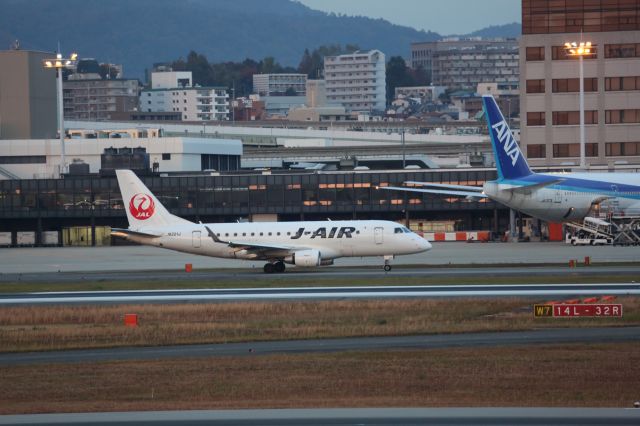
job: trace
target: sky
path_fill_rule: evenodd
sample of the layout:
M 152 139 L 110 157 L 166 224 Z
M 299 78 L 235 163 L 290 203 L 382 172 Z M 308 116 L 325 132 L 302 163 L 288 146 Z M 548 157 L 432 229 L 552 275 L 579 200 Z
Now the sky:
M 421 30 L 431 30 L 442 35 L 459 34 L 464 34 L 493 25 L 498 25 L 521 21 L 521 0 L 515 0 L 297 0 L 313 9 L 350 15 L 359 15 L 374 18 L 382 18 L 392 23 L 411 27 Z

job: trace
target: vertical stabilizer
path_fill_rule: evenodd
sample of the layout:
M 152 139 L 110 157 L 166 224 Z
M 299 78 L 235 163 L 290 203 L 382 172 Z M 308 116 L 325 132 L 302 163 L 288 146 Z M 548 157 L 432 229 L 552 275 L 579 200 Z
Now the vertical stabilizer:
M 512 179 L 527 176 L 532 173 L 513 135 L 513 134 L 492 95 L 483 95 L 483 103 L 485 115 L 492 144 L 499 178 L 502 179 Z
M 116 174 L 129 224 L 129 228 L 133 230 L 144 228 L 156 228 L 179 224 L 187 224 L 191 222 L 173 215 L 167 211 L 164 207 L 138 177 L 130 170 L 116 170 Z

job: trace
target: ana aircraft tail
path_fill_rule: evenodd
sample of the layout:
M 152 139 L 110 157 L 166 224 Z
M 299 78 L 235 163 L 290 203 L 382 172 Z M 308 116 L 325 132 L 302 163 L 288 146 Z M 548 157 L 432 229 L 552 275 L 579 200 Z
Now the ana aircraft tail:
M 495 158 L 499 179 L 514 179 L 530 175 L 532 173 L 509 127 L 496 102 L 492 95 L 483 95 L 483 101 L 485 116 L 487 121 Z
M 116 170 L 116 174 L 128 220 L 130 229 L 134 230 L 144 228 L 152 228 L 178 224 L 191 223 L 186 220 L 173 215 L 167 211 L 164 207 L 138 177 L 130 170 Z

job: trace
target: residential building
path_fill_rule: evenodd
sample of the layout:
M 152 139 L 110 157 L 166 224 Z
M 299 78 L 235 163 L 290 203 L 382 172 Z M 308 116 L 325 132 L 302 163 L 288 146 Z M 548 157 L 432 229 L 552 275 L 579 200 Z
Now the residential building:
M 0 139 L 56 138 L 57 132 L 56 75 L 56 70 L 43 68 L 43 60 L 55 57 L 54 53 L 21 50 L 0 51 Z
M 579 60 L 567 57 L 564 48 L 565 42 L 590 41 L 595 47 L 595 54 L 583 58 L 584 74 L 585 146 L 587 166 L 607 166 L 611 169 L 619 165 L 640 164 L 640 9 L 637 1 L 622 1 L 592 0 L 588 2 L 554 2 L 546 0 L 522 0 L 523 34 L 520 47 L 521 126 L 521 145 L 532 165 L 580 165 Z
M 306 106 L 313 108 L 316 107 L 321 107 L 327 105 L 326 88 L 326 84 L 325 80 L 321 80 L 307 80 L 306 85 Z
M 417 98 L 424 102 L 429 102 L 437 100 L 441 94 L 445 93 L 445 87 L 441 86 L 407 86 L 403 87 L 395 87 L 395 99 L 402 97 Z
M 305 96 L 306 92 L 306 87 L 307 75 L 295 73 L 279 73 L 275 74 L 253 74 L 253 93 L 263 96 Z
M 140 99 L 140 110 L 146 112 L 180 112 L 183 121 L 208 121 L 213 120 L 218 121 L 229 120 L 229 95 L 224 87 L 210 87 L 190 86 L 192 79 L 192 72 L 170 72 L 152 72 L 152 88 L 143 90 Z M 166 87 L 172 85 L 174 87 Z
M 480 83 L 487 82 L 510 83 L 518 83 L 519 79 L 518 63 L 519 53 L 517 40 L 500 38 L 492 39 L 485 39 L 478 37 L 467 38 L 451 37 L 439 41 L 416 43 L 411 44 L 412 56 L 411 63 L 413 68 L 423 68 L 431 78 L 431 84 L 438 86 L 444 86 L 457 89 L 466 88 L 474 88 Z
M 385 111 L 386 97 L 386 70 L 385 55 L 379 50 L 359 51 L 349 54 L 334 56 L 328 56 L 324 58 L 324 71 L 327 103 L 343 105 L 347 112 L 370 112 L 374 111 L 381 112 Z
M 121 114 L 138 110 L 140 90 L 140 85 L 138 79 L 101 79 L 98 74 L 97 78 L 77 79 L 78 74 L 73 74 L 63 84 L 64 113 L 65 119 L 86 120 L 108 120 L 117 119 Z

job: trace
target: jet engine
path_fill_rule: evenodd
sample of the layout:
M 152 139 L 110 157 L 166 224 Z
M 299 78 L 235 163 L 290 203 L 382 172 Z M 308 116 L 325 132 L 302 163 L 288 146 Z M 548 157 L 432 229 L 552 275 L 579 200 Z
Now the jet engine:
M 285 262 L 291 264 L 298 266 L 305 267 L 311 267 L 320 266 L 322 260 L 320 251 L 315 249 L 309 249 L 297 251 L 290 256 L 284 259 Z

